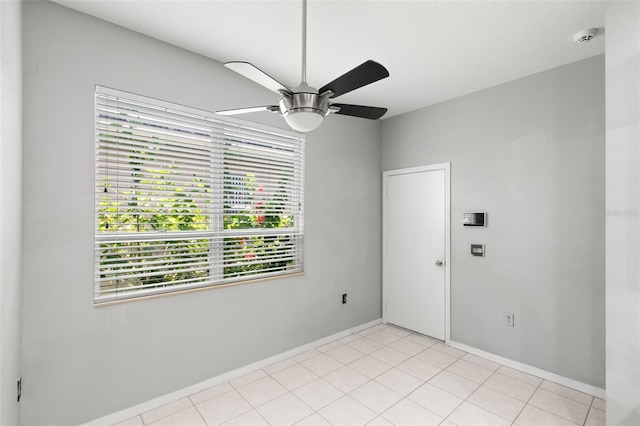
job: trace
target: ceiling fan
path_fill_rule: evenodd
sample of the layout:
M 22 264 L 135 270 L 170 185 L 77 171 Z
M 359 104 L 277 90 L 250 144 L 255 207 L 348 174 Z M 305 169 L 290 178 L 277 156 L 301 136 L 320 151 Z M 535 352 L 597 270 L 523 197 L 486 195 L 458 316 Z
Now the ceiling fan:
M 234 61 L 223 64 L 228 68 L 279 94 L 280 98 L 278 105 L 271 105 L 216 111 L 216 113 L 223 115 L 232 115 L 263 111 L 269 111 L 281 114 L 287 123 L 293 130 L 303 133 L 310 132 L 319 126 L 326 115 L 332 113 L 352 116 L 375 120 L 380 118 L 387 112 L 386 108 L 337 103 L 332 103 L 333 99 L 351 91 L 385 78 L 389 76 L 387 69 L 371 59 L 365 62 L 325 85 L 319 89 L 309 86 L 306 81 L 306 30 L 307 0 L 303 0 L 302 15 L 302 71 L 301 82 L 297 87 L 291 88 L 286 86 L 248 62 Z

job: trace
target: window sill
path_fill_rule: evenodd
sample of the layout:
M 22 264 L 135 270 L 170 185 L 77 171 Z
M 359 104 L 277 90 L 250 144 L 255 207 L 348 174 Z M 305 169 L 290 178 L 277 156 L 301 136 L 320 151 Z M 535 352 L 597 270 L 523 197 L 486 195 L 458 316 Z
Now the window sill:
M 278 275 L 270 277 L 266 277 L 229 283 L 214 285 L 200 287 L 152 294 L 147 295 L 135 296 L 129 298 L 100 302 L 94 302 L 94 307 L 98 308 L 127 303 L 160 298 L 205 291 L 214 290 L 262 282 L 301 276 L 305 274 L 304 272 L 294 272 L 294 273 Z

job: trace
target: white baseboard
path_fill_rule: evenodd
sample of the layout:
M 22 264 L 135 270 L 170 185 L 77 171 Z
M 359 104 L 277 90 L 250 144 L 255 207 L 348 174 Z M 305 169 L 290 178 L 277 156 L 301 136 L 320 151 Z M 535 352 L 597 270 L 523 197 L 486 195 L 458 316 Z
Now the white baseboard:
M 381 323 L 382 318 L 363 324 L 287 351 L 223 374 L 193 385 L 128 408 L 91 421 L 85 424 L 85 426 L 102 426 L 106 424 L 115 424 L 149 411 L 194 394 L 268 366 L 295 356 L 314 348 L 348 336 Z
M 590 385 L 553 373 L 522 363 L 487 352 L 481 350 L 455 341 L 451 341 L 450 346 L 478 356 L 483 358 L 503 365 L 544 379 L 552 382 L 566 386 L 579 391 L 602 399 L 606 399 L 606 393 L 605 389 Z

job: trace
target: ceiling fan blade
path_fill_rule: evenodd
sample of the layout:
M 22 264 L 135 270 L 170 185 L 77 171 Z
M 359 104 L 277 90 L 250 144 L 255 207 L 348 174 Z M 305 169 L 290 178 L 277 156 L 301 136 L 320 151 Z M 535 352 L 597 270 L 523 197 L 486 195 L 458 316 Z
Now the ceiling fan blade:
M 387 108 L 384 108 L 346 104 L 333 103 L 330 107 L 337 107 L 341 108 L 333 113 L 337 114 L 346 115 L 369 119 L 375 120 L 380 118 L 387 112 Z
M 319 93 L 323 93 L 330 89 L 334 94 L 330 97 L 334 98 L 342 95 L 356 89 L 385 78 L 389 76 L 388 70 L 380 64 L 372 60 L 369 60 L 349 71 L 326 85 L 319 90 Z
M 292 93 L 292 90 L 276 80 L 258 68 L 247 62 L 236 61 L 232 62 L 228 62 L 224 64 L 226 67 L 261 85 L 266 88 L 277 93 L 285 92 L 286 93 Z
M 215 111 L 216 114 L 223 115 L 235 115 L 249 113 L 266 111 L 275 112 L 279 112 L 279 106 L 269 105 L 271 106 L 262 106 L 242 108 L 225 110 Z

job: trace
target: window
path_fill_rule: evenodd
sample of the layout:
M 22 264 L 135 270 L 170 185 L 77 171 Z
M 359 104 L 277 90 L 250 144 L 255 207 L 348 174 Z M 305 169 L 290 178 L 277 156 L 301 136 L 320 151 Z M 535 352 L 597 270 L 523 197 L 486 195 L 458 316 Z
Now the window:
M 97 86 L 96 93 L 96 158 L 95 303 L 103 302 L 294 273 L 303 271 L 304 136 L 292 132 L 269 128 L 229 118 L 222 119 L 210 113 Z

